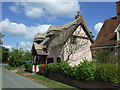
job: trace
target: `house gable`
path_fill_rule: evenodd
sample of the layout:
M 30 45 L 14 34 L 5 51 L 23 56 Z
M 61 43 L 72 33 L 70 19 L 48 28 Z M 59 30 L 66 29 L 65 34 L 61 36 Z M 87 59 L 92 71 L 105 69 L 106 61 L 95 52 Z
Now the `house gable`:
M 100 47 L 114 46 L 118 45 L 117 44 L 117 40 L 116 35 L 117 35 L 115 31 L 118 25 L 117 18 L 118 17 L 114 17 L 106 20 L 105 21 L 99 33 L 98 34 L 97 39 L 96 37 L 95 43 L 92 44 L 92 48 L 97 47 L 95 48 Z
M 88 35 L 86 35 L 86 33 L 81 26 L 80 24 L 76 30 L 75 30 L 71 36 L 75 36 L 76 37 L 75 40 L 77 41 L 73 41 L 76 43 L 71 43 L 71 37 L 69 37 L 69 38 L 64 45 L 63 48 L 64 49 L 63 52 L 60 53 L 63 54 L 64 58 L 64 60 L 68 61 L 69 65 L 74 66 L 74 65 L 78 65 L 79 63 L 85 59 L 89 60 L 90 62 L 92 59 L 92 55 L 90 47 L 92 43 L 89 39 Z
M 63 30 L 56 38 L 52 40 L 49 46 L 51 47 L 55 46 L 59 46 L 65 44 L 65 43 L 73 33 L 78 27 L 79 26 L 81 26 L 90 40 L 93 44 L 94 40 L 91 32 L 87 26 L 86 22 L 85 21 L 81 15 L 79 18 L 69 23 L 62 26 L 60 27 L 64 29 Z

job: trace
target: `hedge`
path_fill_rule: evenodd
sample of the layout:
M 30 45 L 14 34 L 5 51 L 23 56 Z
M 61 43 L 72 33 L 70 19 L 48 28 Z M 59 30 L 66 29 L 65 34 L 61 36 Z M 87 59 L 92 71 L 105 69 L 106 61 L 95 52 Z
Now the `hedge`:
M 111 82 L 120 82 L 120 72 L 117 70 L 119 70 L 119 66 L 114 64 L 103 64 L 99 66 L 98 65 L 95 75 L 96 80 L 100 81 Z
M 82 63 L 77 66 L 71 67 L 73 66 L 69 66 L 67 62 L 55 63 L 51 63 L 47 65 L 46 70 L 46 74 L 49 74 L 49 72 L 54 73 L 60 73 L 64 75 L 65 76 L 76 79 L 84 81 L 93 81 L 94 80 L 94 76 L 95 70 L 96 69 L 94 64 L 85 60 L 86 61 L 80 62 Z
M 32 72 L 32 68 L 33 64 L 31 63 L 26 63 L 25 66 L 26 71 L 31 72 Z
M 85 60 L 82 62 L 77 66 L 71 67 L 73 66 L 69 66 L 67 62 L 56 63 L 52 63 L 48 64 L 46 68 L 46 72 L 45 72 L 47 76 L 48 76 L 50 72 L 53 73 L 60 73 L 65 76 L 68 77 L 83 81 L 96 81 L 111 82 L 120 82 L 120 72 L 118 72 L 118 65 L 112 64 L 102 64 L 98 66 L 97 66 L 93 63 L 86 60 Z

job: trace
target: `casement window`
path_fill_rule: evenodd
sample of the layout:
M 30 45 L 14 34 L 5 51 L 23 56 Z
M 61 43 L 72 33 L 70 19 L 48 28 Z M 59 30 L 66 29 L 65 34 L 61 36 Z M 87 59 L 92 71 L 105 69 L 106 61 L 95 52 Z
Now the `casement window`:
M 53 63 L 53 58 L 47 58 L 47 65 L 49 63 Z
M 76 44 L 77 43 L 76 39 L 77 41 L 77 36 L 71 36 L 70 39 L 70 44 Z

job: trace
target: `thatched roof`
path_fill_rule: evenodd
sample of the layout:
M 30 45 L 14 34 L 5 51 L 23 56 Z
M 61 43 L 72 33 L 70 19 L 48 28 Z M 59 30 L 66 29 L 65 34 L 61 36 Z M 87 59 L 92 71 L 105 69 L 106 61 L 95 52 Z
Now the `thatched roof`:
M 46 36 L 47 37 L 51 35 L 60 35 L 58 34 L 64 30 L 62 28 L 57 26 L 51 25 L 48 30 Z
M 91 42 L 94 42 L 91 32 L 88 28 L 85 21 L 84 20 L 82 16 L 79 17 L 79 18 L 69 23 L 62 26 L 60 27 L 64 30 L 58 35 L 60 36 L 58 36 L 54 39 L 52 40 L 49 46 L 51 47 L 56 46 L 63 45 L 73 33 L 77 28 L 80 24 L 81 25 L 83 29 L 89 38 Z
M 45 35 L 45 33 L 37 33 L 34 39 L 34 41 L 38 41 L 43 40 L 46 38 Z
M 33 47 L 35 51 L 36 49 L 37 55 L 46 55 L 48 54 L 44 51 L 44 47 L 45 49 L 48 44 L 49 44 L 50 47 L 59 46 L 59 45 L 63 45 L 73 33 L 78 27 L 80 25 L 81 25 L 86 34 L 92 43 L 93 42 L 94 42 L 91 31 L 88 29 L 87 25 L 82 16 L 81 16 L 77 19 L 76 19 L 73 21 L 69 23 L 63 25 L 59 27 L 57 26 L 53 26 L 53 25 L 49 27 L 48 31 L 47 32 L 45 37 L 45 34 L 38 33 L 35 37 L 35 40 L 39 40 L 38 41 L 42 40 L 43 41 L 39 44 L 36 42 L 34 42 Z M 48 38 L 47 37 L 51 36 L 49 35 L 54 35 L 55 37 L 52 41 Z

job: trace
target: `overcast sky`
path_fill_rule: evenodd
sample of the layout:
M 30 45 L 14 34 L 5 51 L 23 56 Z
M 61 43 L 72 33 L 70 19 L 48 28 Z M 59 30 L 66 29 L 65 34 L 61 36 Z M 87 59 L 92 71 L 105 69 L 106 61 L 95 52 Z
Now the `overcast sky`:
M 4 46 L 9 48 L 16 47 L 17 42 L 18 42 L 19 48 L 24 48 L 24 50 L 30 50 L 33 42 L 34 37 L 38 32 L 42 33 L 46 32 L 50 25 L 55 25 L 60 26 L 69 22 L 73 21 L 75 17 L 77 11 L 80 10 L 81 14 L 84 18 L 87 23 L 88 27 L 90 28 L 92 32 L 95 37 L 95 39 L 99 32 L 99 31 L 103 24 L 105 19 L 107 19 L 116 16 L 116 7 L 115 2 L 79 2 L 76 0 L 74 1 L 76 2 L 10 2 L 2 2 L 2 20 L 0 20 L 0 24 L 2 24 L 2 31 L 5 35 L 3 39 L 4 43 Z M 58 0 L 54 0 L 56 1 Z

